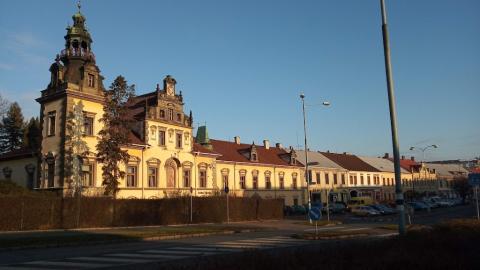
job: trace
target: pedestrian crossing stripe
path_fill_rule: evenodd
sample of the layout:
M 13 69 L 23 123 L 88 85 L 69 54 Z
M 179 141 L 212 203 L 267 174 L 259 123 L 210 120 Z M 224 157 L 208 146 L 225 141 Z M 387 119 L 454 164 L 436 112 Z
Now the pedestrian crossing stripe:
M 225 252 L 236 251 L 236 249 L 232 249 L 209 247 L 199 246 L 196 246 L 192 247 L 173 247 L 168 249 L 170 250 L 174 250 L 197 251 L 195 250 L 201 251 L 205 251 L 210 252 L 208 251 L 215 252 Z
M 202 254 L 209 255 L 217 254 L 217 252 L 196 251 L 186 251 L 178 250 L 180 251 L 174 250 L 142 250 L 144 251 L 140 251 L 140 253 L 145 253 L 164 254 L 171 254 L 190 255 L 198 255 Z
M 105 256 L 120 257 L 131 257 L 136 258 L 155 259 L 179 259 L 188 257 L 190 256 L 182 255 L 176 255 L 170 254 L 172 255 L 162 254 L 148 254 L 128 253 L 119 253 L 117 254 L 108 254 Z
M 45 266 L 50 266 L 71 267 L 81 267 L 85 268 L 89 267 L 90 268 L 114 266 L 112 265 L 103 264 L 95 263 L 73 262 L 63 261 L 30 261 L 32 262 L 27 262 L 22 264 L 34 265 Z
M 68 260 L 72 260 L 89 261 L 107 262 L 118 263 L 142 263 L 151 262 L 151 260 L 144 259 L 130 258 L 116 258 L 98 257 L 76 257 L 72 258 L 68 258 Z

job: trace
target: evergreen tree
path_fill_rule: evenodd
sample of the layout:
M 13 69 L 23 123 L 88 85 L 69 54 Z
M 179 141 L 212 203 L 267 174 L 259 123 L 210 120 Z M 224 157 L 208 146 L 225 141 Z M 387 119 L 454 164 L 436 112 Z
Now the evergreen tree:
M 4 119 L 3 118 L 7 112 L 10 104 L 9 104 L 8 100 L 7 100 L 0 94 L 0 119 Z
M 38 118 L 36 118 L 32 117 L 26 125 L 24 135 L 23 142 L 24 146 L 29 148 L 33 151 L 35 152 L 39 152 L 40 151 L 41 143 L 41 135 L 40 122 Z
M 2 124 L 0 128 L 0 152 L 7 152 L 15 150 L 21 148 L 23 144 L 24 122 L 24 118 L 20 106 L 15 102 L 10 105 L 8 110 L 6 114 L 2 120 Z
M 104 124 L 104 128 L 99 133 L 99 140 L 96 147 L 97 151 L 97 160 L 103 164 L 102 168 L 103 184 L 105 187 L 105 195 L 113 195 L 115 198 L 118 190 L 119 179 L 123 179 L 126 173 L 119 168 L 120 162 L 127 163 L 130 157 L 126 150 L 122 150 L 121 147 L 129 143 L 128 135 L 130 131 L 132 121 L 128 118 L 128 112 L 127 103 L 130 98 L 134 96 L 135 90 L 135 85 L 128 85 L 124 77 L 118 76 L 111 85 L 109 90 L 105 90 L 105 97 L 104 112 L 100 121 Z

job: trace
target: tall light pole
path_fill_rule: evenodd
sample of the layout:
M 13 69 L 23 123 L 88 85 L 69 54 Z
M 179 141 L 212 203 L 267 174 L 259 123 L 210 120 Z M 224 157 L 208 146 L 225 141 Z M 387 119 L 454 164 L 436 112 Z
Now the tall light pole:
M 304 141 L 305 161 L 305 178 L 307 183 L 308 203 L 308 210 L 312 209 L 311 208 L 311 200 L 310 187 L 310 183 L 308 167 L 308 155 L 307 134 L 306 118 L 305 103 L 305 97 L 304 93 L 300 93 L 300 97 L 302 101 L 303 121 L 304 129 Z M 328 106 L 331 104 L 328 102 L 323 102 L 322 105 L 324 106 Z
M 384 53 L 386 73 L 387 80 L 388 96 L 390 113 L 391 131 L 393 150 L 395 177 L 395 184 L 396 202 L 399 218 L 399 222 L 398 226 L 400 235 L 405 235 L 405 215 L 404 200 L 401 183 L 400 159 L 397 127 L 396 110 L 394 91 L 393 77 L 392 70 L 390 52 L 389 37 L 387 25 L 385 2 L 384 0 L 380 0 L 381 11 L 382 15 L 382 30 Z

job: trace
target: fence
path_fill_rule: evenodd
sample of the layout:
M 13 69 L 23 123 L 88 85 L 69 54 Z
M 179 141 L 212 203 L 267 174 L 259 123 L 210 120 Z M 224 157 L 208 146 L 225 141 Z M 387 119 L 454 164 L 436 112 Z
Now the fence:
M 64 229 L 80 228 L 163 225 L 186 224 L 190 223 L 190 197 L 182 197 L 176 198 L 139 200 L 141 199 L 116 199 L 101 197 L 67 198 L 55 197 L 20 196 L 0 196 L 0 231 L 25 230 Z M 251 198 L 241 198 L 229 197 L 229 215 L 230 221 L 245 221 L 263 219 L 283 219 L 283 200 Z M 193 197 L 192 217 L 193 223 L 217 223 L 226 222 L 227 218 L 226 197 L 215 197 L 197 198 Z

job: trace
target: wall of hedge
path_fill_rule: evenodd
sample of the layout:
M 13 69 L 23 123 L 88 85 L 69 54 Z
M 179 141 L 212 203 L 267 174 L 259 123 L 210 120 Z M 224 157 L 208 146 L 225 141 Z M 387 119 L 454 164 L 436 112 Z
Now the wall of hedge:
M 185 197 L 162 199 L 116 199 L 100 197 L 66 198 L 49 196 L 6 195 L 8 196 L 0 196 L 0 231 L 60 229 L 134 226 L 186 224 L 190 223 L 190 197 Z M 229 197 L 229 215 L 230 221 L 246 221 L 268 219 L 283 219 L 283 200 L 252 198 Z M 193 198 L 193 204 L 192 211 L 193 223 L 221 223 L 227 221 L 226 197 L 208 197 L 204 198 Z

